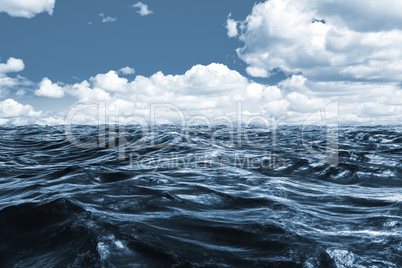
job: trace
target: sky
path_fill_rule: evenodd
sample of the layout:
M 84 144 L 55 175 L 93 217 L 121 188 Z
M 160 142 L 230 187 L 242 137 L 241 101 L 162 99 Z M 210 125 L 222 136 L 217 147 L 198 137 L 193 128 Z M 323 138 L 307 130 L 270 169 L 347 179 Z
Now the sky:
M 241 105 L 242 114 L 247 118 L 275 118 L 287 124 L 302 124 L 311 119 L 322 122 L 335 117 L 340 123 L 369 125 L 386 124 L 399 124 L 402 114 L 402 16 L 402 3 L 396 0 L 370 1 L 322 0 L 214 1 L 172 0 L 168 1 L 94 0 L 0 0 L 0 123 L 13 125 L 36 124 L 50 125 L 71 123 L 93 124 L 99 121 L 99 108 L 106 104 L 106 114 L 121 121 L 149 120 L 153 105 L 165 104 L 158 114 L 158 120 L 162 123 L 177 122 L 179 109 L 186 117 L 213 118 L 235 115 Z M 335 102 L 338 108 L 328 112 Z

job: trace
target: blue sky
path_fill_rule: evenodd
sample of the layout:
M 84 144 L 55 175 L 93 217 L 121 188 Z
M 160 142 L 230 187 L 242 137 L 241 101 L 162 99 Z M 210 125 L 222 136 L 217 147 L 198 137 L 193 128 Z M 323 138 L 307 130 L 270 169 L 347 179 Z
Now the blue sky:
M 324 111 L 329 104 L 338 103 L 339 109 L 329 116 L 345 124 L 399 124 L 402 117 L 402 46 L 402 3 L 397 0 L 372 1 L 358 0 L 315 0 L 205 1 L 173 0 L 169 1 L 89 0 L 84 1 L 46 0 L 1 0 L 0 5 L 0 124 L 66 124 L 66 116 L 77 104 L 112 103 L 118 108 L 109 114 L 113 116 L 150 118 L 150 106 L 156 103 L 171 105 L 188 115 L 212 118 L 219 116 L 233 116 L 241 102 L 243 115 L 249 118 L 258 116 L 271 120 L 279 119 L 288 124 L 303 124 L 306 120 L 325 121 L 327 117 L 315 111 Z M 89 110 L 74 117 L 74 123 L 96 123 L 98 114 Z M 170 107 L 170 112 L 162 113 L 160 122 L 174 122 L 177 116 Z
M 228 14 L 232 13 L 233 17 L 244 18 L 251 12 L 254 1 L 190 1 L 186 0 L 158 1 L 146 1 L 154 14 L 143 17 L 136 13 L 137 9 L 128 7 L 137 2 L 125 0 L 86 0 L 84 1 L 56 1 L 53 16 L 43 12 L 31 19 L 11 17 L 4 13 L 0 15 L 0 30 L 2 34 L 0 49 L 0 55 L 3 61 L 10 57 L 23 58 L 26 68 L 20 74 L 34 81 L 39 81 L 45 76 L 53 80 L 69 83 L 76 82 L 73 77 L 84 79 L 94 75 L 127 66 L 135 68 L 137 74 L 149 76 L 159 71 L 169 74 L 182 74 L 196 64 L 209 64 L 213 62 L 219 62 L 244 73 L 244 63 L 238 60 L 235 49 L 241 45 L 237 40 L 227 38 L 225 25 Z M 112 23 L 103 23 L 99 13 L 118 19 Z

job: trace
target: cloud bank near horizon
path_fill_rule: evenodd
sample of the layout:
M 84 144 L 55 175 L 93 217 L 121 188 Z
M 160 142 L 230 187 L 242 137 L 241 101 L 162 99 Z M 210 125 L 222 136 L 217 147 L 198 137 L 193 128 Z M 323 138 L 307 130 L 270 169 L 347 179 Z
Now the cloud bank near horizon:
M 339 100 L 340 104 L 340 112 L 339 119 L 341 123 L 350 124 L 369 124 L 396 123 L 401 119 L 402 110 L 400 104 L 402 97 L 402 90 L 393 84 L 382 84 L 380 90 L 372 87 L 372 84 L 363 82 L 318 82 L 312 81 L 300 74 L 294 75 L 272 86 L 257 83 L 222 64 L 213 63 L 209 65 L 196 65 L 182 75 L 165 75 L 161 71 L 149 77 L 139 75 L 131 80 L 125 77 L 121 71 L 110 71 L 73 84 L 65 84 L 45 78 L 36 86 L 36 90 L 28 94 L 50 98 L 61 98 L 67 95 L 76 99 L 76 104 L 92 104 L 101 103 L 112 104 L 116 107 L 109 116 L 129 118 L 133 116 L 139 116 L 146 119 L 150 119 L 150 108 L 152 104 L 167 104 L 177 107 L 187 116 L 203 116 L 209 118 L 220 116 L 233 116 L 237 111 L 237 103 L 241 102 L 243 116 L 261 115 L 267 118 L 281 118 L 282 123 L 291 124 L 302 124 L 311 114 L 333 102 Z M 39 111 L 35 114 L 38 118 L 34 118 L 31 111 L 25 110 L 29 112 L 16 114 L 3 112 L 3 124 L 18 124 L 25 122 L 41 124 L 65 124 L 65 116 L 69 111 L 65 111 L 57 116 L 52 115 L 47 112 Z M 98 120 L 98 112 L 87 111 L 75 117 L 73 124 L 96 124 Z M 160 123 L 172 123 L 179 120 L 175 111 L 171 110 L 160 114 Z M 17 107 L 19 103 L 12 99 L 1 102 L 7 107 L 11 107 L 10 102 Z M 20 120 L 25 116 L 30 120 Z M 364 97 L 359 94 L 365 92 Z M 343 97 L 339 97 L 341 91 Z

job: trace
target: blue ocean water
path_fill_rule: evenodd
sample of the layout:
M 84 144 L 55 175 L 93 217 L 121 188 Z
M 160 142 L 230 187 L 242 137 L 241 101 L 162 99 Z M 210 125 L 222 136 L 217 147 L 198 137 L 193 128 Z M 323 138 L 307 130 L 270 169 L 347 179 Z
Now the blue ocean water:
M 281 126 L 274 133 L 255 126 L 232 131 L 218 126 L 206 132 L 201 126 L 183 134 L 178 126 L 163 125 L 157 127 L 155 133 L 145 133 L 137 126 L 127 126 L 123 132 L 109 127 L 105 130 L 94 126 L 74 126 L 72 133 L 76 144 L 66 137 L 65 127 L 26 126 L 0 127 L 0 267 L 402 267 L 402 128 L 393 126 L 383 127 L 340 127 L 337 142 L 337 165 L 329 165 L 306 148 L 325 154 L 327 147 L 327 129 L 319 127 L 309 127 L 303 131 L 300 127 Z

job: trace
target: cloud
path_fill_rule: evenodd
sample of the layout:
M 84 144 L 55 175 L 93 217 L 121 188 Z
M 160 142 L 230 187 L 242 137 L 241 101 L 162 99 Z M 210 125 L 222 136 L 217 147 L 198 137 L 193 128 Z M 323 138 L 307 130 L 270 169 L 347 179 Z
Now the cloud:
M 396 11 L 401 7 L 400 1 L 387 0 L 386 2 L 366 1 L 343 1 L 272 0 L 256 4 L 251 13 L 244 21 L 239 22 L 241 31 L 238 38 L 244 43 L 244 47 L 237 50 L 239 57 L 248 64 L 247 71 L 249 75 L 257 77 L 267 77 L 278 68 L 288 74 L 302 73 L 307 78 L 320 81 L 328 81 L 360 79 L 370 81 L 396 82 L 402 69 L 402 48 L 400 44 L 402 40 L 402 15 Z
M 402 17 L 399 11 L 402 9 L 402 3 L 397 0 L 371 1 L 359 0 L 350 1 L 346 0 L 331 1 L 329 0 L 324 1 L 315 0 L 310 2 L 320 15 L 337 20 L 352 30 L 364 32 L 391 30 L 401 28 Z
M 23 105 L 12 99 L 7 99 L 1 102 L 0 103 L 0 117 L 5 118 L 10 118 L 24 116 L 32 117 L 39 116 L 41 112 L 36 112 L 34 111 L 32 106 L 28 105 Z
M 116 17 L 111 17 L 109 16 L 105 17 L 104 13 L 99 13 L 99 16 L 103 18 L 102 21 L 104 23 L 110 23 L 114 22 L 118 20 Z M 92 24 L 92 23 L 93 22 L 89 23 Z
M 215 63 L 207 66 L 197 65 L 193 67 L 183 75 L 165 75 L 160 71 L 149 77 L 137 76 L 131 82 L 125 78 L 119 77 L 117 72 L 112 70 L 105 74 L 99 74 L 81 83 L 70 86 L 70 92 L 79 97 L 83 95 L 85 99 L 91 99 L 87 94 L 82 95 L 81 92 L 94 93 L 93 97 L 97 100 L 99 95 L 123 98 L 128 100 L 148 102 L 149 101 L 171 101 L 174 97 L 203 96 L 220 96 L 247 84 L 247 78 L 241 76 L 238 72 L 231 70 L 224 65 Z
M 25 95 L 26 93 L 26 91 L 22 89 L 21 89 L 17 91 L 16 94 L 16 95 L 20 97 Z
M 23 70 L 24 70 L 25 66 L 23 60 L 11 57 L 11 58 L 8 59 L 7 63 L 0 63 L 0 75 L 3 74 L 14 72 L 19 72 Z
M 229 38 L 236 37 L 237 37 L 238 33 L 237 24 L 237 22 L 230 18 L 230 14 L 227 20 L 226 26 L 227 30 L 227 34 Z
M 29 124 L 35 121 L 37 117 L 41 116 L 41 112 L 34 111 L 33 107 L 29 105 L 24 105 L 18 102 L 13 99 L 7 99 L 0 102 L 0 124 L 7 124 L 20 125 Z
M 26 125 L 30 124 L 49 125 L 54 125 L 63 124 L 63 116 L 58 116 L 50 115 L 41 111 L 35 111 L 31 105 L 27 104 L 25 105 L 20 103 L 13 99 L 9 98 L 3 101 L 0 101 L 0 125 Z
M 85 102 L 83 103 L 89 102 L 106 101 L 110 101 L 111 99 L 110 94 L 106 92 L 106 91 L 99 88 L 93 88 L 89 82 L 85 80 L 85 81 L 71 85 L 67 86 L 65 90 L 69 94 L 75 97 L 80 101 L 78 102 Z
M 154 13 L 152 12 L 154 11 L 152 11 L 148 9 L 148 5 L 141 3 L 143 2 L 139 2 L 137 3 L 132 5 L 131 7 L 134 8 L 138 8 L 140 9 L 136 12 L 142 16 L 146 16 Z
M 262 98 L 266 86 L 261 86 L 261 88 L 250 88 L 247 94 L 246 89 L 251 83 L 236 71 L 229 69 L 226 65 L 214 63 L 206 66 L 202 65 L 194 66 L 184 74 L 180 75 L 166 75 L 159 71 L 150 77 L 140 76 L 136 76 L 135 79 L 130 81 L 125 78 L 119 77 L 117 71 L 111 71 L 105 74 L 99 74 L 83 82 L 67 86 L 67 93 L 77 98 L 77 103 L 103 101 L 116 104 L 118 108 L 114 115 L 119 116 L 127 116 L 135 114 L 150 117 L 150 104 L 162 103 L 175 105 L 181 109 L 185 113 L 194 113 L 202 115 L 223 115 L 227 112 L 236 112 L 236 100 L 251 98 L 257 101 Z M 166 112 L 160 116 L 167 120 L 175 119 L 178 114 Z M 250 103 L 250 107 L 256 111 L 262 111 L 260 107 Z M 86 115 L 82 120 L 88 120 L 87 122 L 95 122 L 96 118 L 89 118 Z
M 102 19 L 102 22 L 104 23 L 111 22 L 109 23 L 117 21 L 117 18 L 115 17 L 106 17 Z
M 0 97 L 8 92 L 9 92 L 13 90 L 20 90 L 24 88 L 29 88 L 35 85 L 35 83 L 34 83 L 28 79 L 19 75 L 15 77 L 10 77 L 3 75 L 0 74 Z
M 18 17 L 31 18 L 40 13 L 45 12 L 52 16 L 55 4 L 55 0 L 0 0 L 0 12 L 4 12 L 8 14 L 13 17 Z
M 196 65 L 183 74 L 169 75 L 159 72 L 147 77 L 138 75 L 132 80 L 121 76 L 122 72 L 113 70 L 93 76 L 86 80 L 72 84 L 53 83 L 46 77 L 39 84 L 39 89 L 35 91 L 36 95 L 51 97 L 73 96 L 76 100 L 75 105 L 89 104 L 92 108 L 80 111 L 71 123 L 90 124 L 97 124 L 99 113 L 96 109 L 96 105 L 106 103 L 106 107 L 116 107 L 112 109 L 107 108 L 107 115 L 113 123 L 128 123 L 124 120 L 150 121 L 152 105 L 163 105 L 164 109 L 155 109 L 157 123 L 172 123 L 180 121 L 177 108 L 188 118 L 194 116 L 204 116 L 216 123 L 226 123 L 230 120 L 236 121 L 237 106 L 240 101 L 244 121 L 253 115 L 261 115 L 269 119 L 280 118 L 282 124 L 301 124 L 312 114 L 332 102 L 339 100 L 339 121 L 343 123 L 374 124 L 399 123 L 402 118 L 402 90 L 400 86 L 390 82 L 344 81 L 315 81 L 301 74 L 295 74 L 274 85 L 266 85 L 255 82 L 222 64 L 213 63 L 208 65 Z M 70 110 L 65 111 L 60 115 L 51 115 L 45 112 L 36 112 L 31 105 L 23 105 L 10 98 L 0 104 L 1 123 L 14 124 L 62 124 L 65 116 Z M 30 94 L 30 89 L 28 88 L 19 94 Z M 222 116 L 226 119 L 214 120 L 218 116 Z
M 95 87 L 106 91 L 117 92 L 122 92 L 126 91 L 126 89 L 128 81 L 126 78 L 120 78 L 117 73 L 116 71 L 111 71 L 105 74 L 99 74 L 94 77 L 90 78 L 90 80 Z
M 28 87 L 34 84 L 29 80 L 19 75 L 15 77 L 9 77 L 8 75 L 9 73 L 20 72 L 24 70 L 25 66 L 23 60 L 10 57 L 6 63 L 0 63 L 0 97 L 1 97 L 11 90 L 20 88 L 21 87 Z
M 269 86 L 254 82 L 222 64 L 213 63 L 209 65 L 196 65 L 182 75 L 168 75 L 158 72 L 148 77 L 138 75 L 131 81 L 118 75 L 116 71 L 100 74 L 82 82 L 66 86 L 66 92 L 77 98 L 77 103 L 95 103 L 99 102 L 114 103 L 116 107 L 110 114 L 113 118 L 139 116 L 147 121 L 150 117 L 151 105 L 156 104 L 173 105 L 156 113 L 158 123 L 172 123 L 178 121 L 178 113 L 171 107 L 176 107 L 187 116 L 204 116 L 211 119 L 217 116 L 228 116 L 235 120 L 233 116 L 237 110 L 237 103 L 241 102 L 243 115 L 245 119 L 252 115 L 261 115 L 267 118 L 281 118 L 282 123 L 291 124 L 301 124 L 314 112 L 332 102 L 339 100 L 341 112 L 339 116 L 340 122 L 373 124 L 381 122 L 398 122 L 402 116 L 396 113 L 402 104 L 402 90 L 390 84 L 375 84 L 383 89 L 381 93 L 364 82 L 334 82 L 325 84 L 328 88 L 322 89 L 322 82 L 312 81 L 301 75 L 294 75 L 274 86 Z M 75 123 L 91 124 L 96 123 L 98 114 L 94 112 L 87 111 L 79 117 Z M 355 92 L 366 92 L 364 100 Z M 339 98 L 340 93 L 346 91 L 350 92 Z M 380 105 L 373 107 L 374 101 Z
M 344 123 L 372 124 L 397 123 L 402 119 L 402 95 L 400 74 L 402 70 L 402 15 L 398 11 L 402 6 L 401 1 L 389 0 L 383 2 L 358 0 L 354 1 L 310 0 L 270 0 L 255 5 L 251 13 L 244 21 L 236 22 L 229 18 L 226 25 L 229 37 L 236 37 L 245 45 L 237 50 L 239 57 L 247 63 L 246 72 L 253 77 L 268 77 L 280 70 L 289 77 L 274 86 L 275 91 L 280 92 L 277 97 L 260 104 L 266 113 L 283 114 L 291 123 L 304 119 L 313 109 L 318 109 L 335 100 L 339 100 L 339 122 Z
M 64 91 L 62 87 L 55 83 L 52 83 L 52 81 L 46 77 L 40 82 L 39 87 L 39 88 L 36 92 L 35 90 L 35 95 L 40 96 L 54 98 L 62 98 L 64 95 Z
M 256 77 L 264 77 L 262 78 L 268 77 L 270 76 L 268 71 L 262 68 L 252 66 L 248 66 L 246 69 L 247 73 L 251 76 Z
M 124 75 L 131 75 L 135 74 L 135 69 L 132 68 L 127 66 L 127 67 L 122 68 L 119 70 L 119 74 L 120 73 Z

